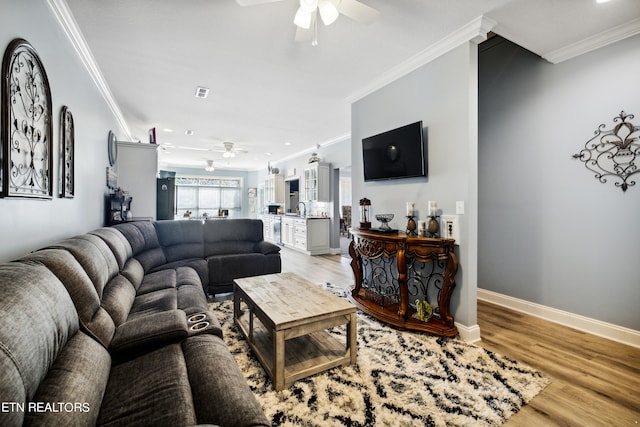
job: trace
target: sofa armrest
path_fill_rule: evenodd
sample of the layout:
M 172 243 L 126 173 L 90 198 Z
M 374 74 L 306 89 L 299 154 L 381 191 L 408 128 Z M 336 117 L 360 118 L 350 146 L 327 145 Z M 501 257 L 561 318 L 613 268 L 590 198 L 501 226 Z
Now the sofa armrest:
M 274 254 L 276 254 L 280 252 L 280 247 L 272 243 L 263 240 L 257 243 L 256 244 L 256 251 L 265 255 Z
M 142 316 L 124 323 L 120 325 L 117 329 L 109 348 L 109 350 L 117 359 L 134 357 L 141 353 L 150 351 L 168 343 L 177 342 L 185 338 L 189 335 L 187 317 L 184 311 L 180 310 L 171 310 Z

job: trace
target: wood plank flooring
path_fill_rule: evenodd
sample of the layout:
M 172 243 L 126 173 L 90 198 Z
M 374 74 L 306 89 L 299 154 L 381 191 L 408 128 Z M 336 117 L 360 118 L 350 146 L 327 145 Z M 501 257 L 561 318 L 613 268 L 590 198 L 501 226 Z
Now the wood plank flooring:
M 544 372 L 553 382 L 504 425 L 508 427 L 527 426 L 640 426 L 640 349 L 624 345 L 485 302 L 478 301 L 478 319 L 482 337 L 481 346 L 529 365 Z M 339 256 L 307 256 L 283 247 L 282 256 L 283 272 L 292 271 L 315 283 L 329 282 L 339 288 L 350 289 L 353 282 L 353 275 L 349 265 L 350 259 Z

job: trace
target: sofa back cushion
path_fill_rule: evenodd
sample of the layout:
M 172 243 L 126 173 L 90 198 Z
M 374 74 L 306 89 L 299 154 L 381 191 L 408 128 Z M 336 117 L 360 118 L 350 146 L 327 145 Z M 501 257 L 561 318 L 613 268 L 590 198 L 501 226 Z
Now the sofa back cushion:
M 123 234 L 131 246 L 132 250 L 132 254 L 141 264 L 145 272 L 154 268 L 167 262 L 165 255 L 160 245 L 154 225 L 148 221 L 136 221 L 132 222 L 128 222 L 115 225 L 114 227 Z
M 119 267 L 115 256 L 107 244 L 100 237 L 89 234 L 84 234 L 72 238 L 66 239 L 51 246 L 49 248 L 64 249 L 69 251 L 82 267 L 90 278 L 100 298 L 102 297 L 104 286 L 114 277 L 119 273 Z
M 115 325 L 111 316 L 101 305 L 101 297 L 92 280 L 73 254 L 64 248 L 50 248 L 37 251 L 18 260 L 24 263 L 38 263 L 47 267 L 65 287 L 72 300 L 81 322 L 87 331 L 106 348 L 109 344 L 115 332 Z
M 89 233 L 100 237 L 108 245 L 115 257 L 120 271 L 132 256 L 132 249 L 130 243 L 123 234 L 116 229 L 111 227 L 104 227 L 92 231 Z
M 204 227 L 202 221 L 188 220 L 176 221 L 166 220 L 164 221 L 157 221 L 154 223 L 156 228 L 159 241 L 164 250 L 165 255 L 168 262 L 172 262 L 192 258 L 204 258 Z
M 227 219 L 225 220 L 210 220 L 204 222 L 205 257 L 213 255 L 240 253 L 248 253 L 255 252 L 256 244 L 263 240 L 263 224 L 261 220 L 251 219 Z
M 11 262 L 0 265 L 0 344 L 0 402 L 14 402 L 24 404 L 33 399 L 39 386 L 67 343 L 78 331 L 79 326 L 77 314 L 69 295 L 60 281 L 43 265 L 36 263 Z M 21 425 L 24 418 L 24 411 L 0 412 L 0 425 Z

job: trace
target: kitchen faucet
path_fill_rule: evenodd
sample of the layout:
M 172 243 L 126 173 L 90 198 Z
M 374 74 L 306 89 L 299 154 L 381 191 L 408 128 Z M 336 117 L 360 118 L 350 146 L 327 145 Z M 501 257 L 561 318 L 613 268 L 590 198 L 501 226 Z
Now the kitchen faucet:
M 306 206 L 304 202 L 300 201 L 297 206 L 300 213 L 300 216 L 305 217 L 306 215 Z M 301 212 L 299 208 L 301 204 L 303 208 L 303 209 Z

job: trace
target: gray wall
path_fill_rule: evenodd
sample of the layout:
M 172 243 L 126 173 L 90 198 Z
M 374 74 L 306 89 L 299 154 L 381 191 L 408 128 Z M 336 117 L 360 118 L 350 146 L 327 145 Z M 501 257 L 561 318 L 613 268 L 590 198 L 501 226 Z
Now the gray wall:
M 377 226 L 374 215 L 378 213 L 392 213 L 396 216 L 390 226 L 403 230 L 406 225 L 406 202 L 415 201 L 419 219 L 425 219 L 429 200 L 435 200 L 444 214 L 454 214 L 456 201 L 466 201 L 466 213 L 459 218 L 463 244 L 459 246 L 460 269 L 456 277 L 457 285 L 452 298 L 451 309 L 456 321 L 470 327 L 476 326 L 476 260 L 475 249 L 476 187 L 475 154 L 476 138 L 475 119 L 477 100 L 475 72 L 477 48 L 476 44 L 466 43 L 461 46 L 357 101 L 352 104 L 352 188 L 353 206 L 358 207 L 360 198 L 367 197 L 372 201 L 372 225 Z M 363 178 L 362 155 L 362 139 L 419 120 L 423 120 L 423 126 L 428 127 L 428 178 L 413 178 L 365 183 Z M 357 208 L 354 212 L 354 222 L 360 221 Z
M 570 157 L 581 150 L 601 123 L 611 129 L 614 117 L 622 111 L 635 114 L 634 125 L 640 125 L 640 35 L 553 66 L 511 43 L 490 41 L 482 46 L 480 55 L 479 154 L 479 232 L 478 287 L 517 298 L 637 330 L 640 330 L 640 276 L 637 271 L 640 252 L 638 223 L 640 212 L 640 176 L 636 176 L 637 185 L 628 189 L 626 193 L 614 186 L 612 180 L 605 184 L 598 182 L 582 163 Z
M 102 226 L 104 219 L 104 197 L 106 193 L 107 141 L 108 130 L 112 130 L 122 140 L 125 133 L 119 128 L 116 120 L 75 53 L 70 43 L 44 1 L 36 0 L 0 0 L 0 45 L 3 51 L 14 38 L 23 38 L 30 42 L 37 51 L 47 73 L 51 89 L 53 113 L 54 200 L 0 199 L 0 261 L 7 261 L 59 239 L 72 236 Z M 59 171 L 58 159 L 60 124 L 59 118 L 62 105 L 68 106 L 73 114 L 75 125 L 75 185 L 76 191 L 74 199 L 58 199 L 57 175 Z

